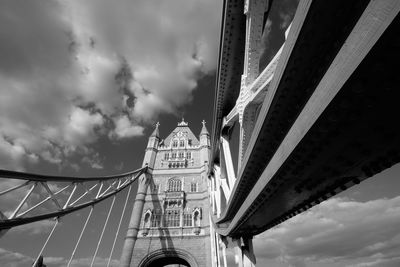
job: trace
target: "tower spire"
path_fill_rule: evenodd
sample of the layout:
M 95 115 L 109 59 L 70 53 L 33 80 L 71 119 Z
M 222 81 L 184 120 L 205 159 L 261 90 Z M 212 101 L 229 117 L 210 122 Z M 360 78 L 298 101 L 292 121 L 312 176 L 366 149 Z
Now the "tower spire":
M 151 137 L 155 137 L 159 138 L 159 127 L 160 123 L 158 122 L 157 121 L 156 126 L 152 134 L 151 133 Z
M 206 125 L 206 122 L 203 118 L 202 125 L 203 123 L 202 129 L 200 135 L 207 134 L 205 135 L 209 135 L 209 133 L 207 129 L 205 123 Z

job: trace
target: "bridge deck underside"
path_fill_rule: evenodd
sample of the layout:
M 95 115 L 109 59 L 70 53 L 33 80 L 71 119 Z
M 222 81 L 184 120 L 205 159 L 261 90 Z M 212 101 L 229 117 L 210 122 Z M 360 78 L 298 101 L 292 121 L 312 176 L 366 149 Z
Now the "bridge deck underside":
M 234 216 L 245 198 L 250 192 L 299 114 L 310 97 L 321 79 L 367 5 L 368 1 L 359 0 L 350 2 L 346 1 L 313 1 L 305 15 L 304 22 L 300 25 L 301 29 L 281 77 L 277 85 L 275 94 L 254 146 L 248 148 L 245 154 L 242 167 L 238 174 L 238 180 L 233 190 L 235 194 L 229 202 L 226 212 L 222 214 L 220 222 L 230 221 Z M 294 24 L 301 24 L 302 18 L 295 18 Z M 293 29 L 297 25 L 291 25 Z
M 330 103 L 301 141 L 272 177 L 231 233 L 230 235 L 257 234 L 293 216 L 339 192 L 387 168 L 400 161 L 400 129 L 398 122 L 400 111 L 400 91 L 398 87 L 400 80 L 397 69 L 400 56 L 398 52 L 400 40 L 398 33 L 400 26 L 400 19 L 398 15 L 392 23 Z M 298 79 L 303 88 L 302 93 L 312 88 L 312 79 L 306 77 L 309 71 L 298 72 Z M 270 116 L 263 125 L 271 125 L 271 119 L 277 124 L 287 124 L 293 120 L 293 116 L 274 118 Z M 275 144 L 279 141 L 271 135 L 270 131 L 266 130 L 260 132 L 258 139 Z M 302 101 L 294 101 L 290 107 L 286 105 L 287 113 L 291 114 L 291 107 L 303 106 Z M 270 150 L 261 143 L 256 146 L 256 150 Z M 281 132 L 273 128 L 275 132 L 285 134 L 287 128 L 283 127 Z M 291 98 L 298 99 L 300 95 L 292 95 Z M 265 166 L 268 160 L 265 156 L 261 158 L 267 161 L 261 166 Z M 312 62 L 304 68 L 312 68 Z M 274 108 L 270 113 L 276 112 Z M 333 21 L 338 24 L 338 19 Z M 329 57 L 325 60 L 330 61 Z
M 223 117 L 227 115 L 236 104 L 236 100 L 240 92 L 241 76 L 243 69 L 245 42 L 245 38 L 243 34 L 246 28 L 246 19 L 243 10 L 244 7 L 243 0 L 225 0 L 224 3 L 222 35 L 221 33 L 220 56 L 218 64 L 217 87 L 220 89 L 216 91 L 214 109 L 214 118 L 213 116 L 214 125 L 212 131 L 213 140 L 211 140 L 213 146 L 215 147 L 219 140 L 221 126 Z M 214 149 L 214 154 L 210 156 L 214 158 L 218 156 Z

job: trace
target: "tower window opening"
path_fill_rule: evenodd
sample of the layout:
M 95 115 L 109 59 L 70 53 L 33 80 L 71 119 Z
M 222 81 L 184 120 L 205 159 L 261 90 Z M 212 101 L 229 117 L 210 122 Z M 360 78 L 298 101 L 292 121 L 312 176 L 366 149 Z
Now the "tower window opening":
M 168 227 L 179 227 L 180 225 L 180 211 L 178 210 L 168 210 L 165 214 L 165 226 Z
M 181 191 L 182 187 L 182 184 L 180 180 L 178 179 L 170 179 L 168 182 L 168 191 L 172 192 L 176 192 Z
M 193 215 L 189 213 L 185 213 L 184 216 L 183 221 L 184 225 L 182 226 L 188 227 L 192 227 L 193 225 L 192 216 Z
M 196 182 L 192 182 L 191 184 L 190 191 L 193 192 L 197 192 L 198 188 L 197 187 L 197 183 Z
M 161 214 L 157 213 L 155 214 L 153 214 L 151 218 L 151 227 L 160 227 L 161 225 Z

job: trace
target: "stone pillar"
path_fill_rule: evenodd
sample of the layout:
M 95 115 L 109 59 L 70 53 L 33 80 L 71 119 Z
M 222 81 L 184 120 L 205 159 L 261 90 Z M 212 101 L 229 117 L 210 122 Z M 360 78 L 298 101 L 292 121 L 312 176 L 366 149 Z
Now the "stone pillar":
M 132 256 L 133 251 L 137 237 L 140 226 L 140 222 L 146 195 L 146 194 L 151 177 L 149 173 L 144 173 L 139 179 L 138 188 L 136 197 L 135 202 L 133 207 L 129 224 L 120 260 L 120 267 L 129 267 L 131 262 Z
M 219 267 L 221 267 L 220 249 L 219 238 L 217 233 L 215 233 L 215 243 L 216 249 L 217 265 Z
M 215 233 L 211 218 L 211 215 L 209 218 L 210 232 L 211 254 L 211 267 L 218 267 L 217 264 L 217 257 L 215 241 Z
M 228 243 L 226 237 L 224 237 L 220 236 L 220 240 L 222 252 L 222 259 L 223 263 L 221 265 L 224 267 L 229 267 L 227 266 L 226 251 L 227 245 Z
M 255 267 L 256 265 L 256 259 L 254 254 L 252 241 L 252 237 L 248 237 L 244 238 L 237 239 L 234 240 L 235 248 L 238 258 L 239 267 Z

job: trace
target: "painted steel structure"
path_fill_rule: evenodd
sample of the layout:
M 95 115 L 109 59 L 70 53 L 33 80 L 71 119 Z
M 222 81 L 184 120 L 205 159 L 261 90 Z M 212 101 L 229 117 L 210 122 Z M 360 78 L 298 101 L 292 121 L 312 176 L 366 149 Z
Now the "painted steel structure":
M 124 206 L 120 216 L 115 238 L 112 244 L 107 264 L 108 267 L 110 264 L 115 245 L 130 194 L 132 185 L 139 177 L 147 176 L 148 167 L 145 166 L 137 170 L 130 172 L 111 176 L 95 177 L 77 177 L 53 176 L 19 172 L 4 170 L 0 170 L 0 179 L 7 179 L 5 184 L 11 184 L 8 188 L 3 189 L 0 193 L 0 197 L 4 197 L 12 198 L 17 191 L 17 196 L 22 192 L 23 196 L 18 202 L 13 212 L 6 216 L 0 210 L 0 237 L 6 233 L 10 228 L 47 219 L 54 219 L 54 225 L 36 258 L 32 266 L 42 266 L 43 262 L 43 253 L 57 226 L 60 218 L 74 212 L 90 207 L 90 209 L 75 245 L 69 260 L 67 266 L 71 265 L 85 230 L 93 212 L 95 206 L 108 198 L 112 197 L 112 201 L 100 235 L 97 244 L 90 266 L 94 264 L 100 244 L 103 240 L 103 235 L 108 223 L 117 195 L 126 188 L 128 188 Z
M 4 170 L 0 170 L 0 178 L 11 179 L 18 181 L 15 185 L 5 189 L 0 192 L 0 196 L 12 193 L 21 188 L 26 188 L 26 195 L 20 200 L 12 214 L 0 221 L 0 230 L 5 230 L 17 226 L 42 220 L 61 217 L 70 213 L 96 204 L 116 194 L 130 185 L 142 174 L 147 171 L 147 166 L 131 172 L 111 176 L 95 177 L 77 177 L 55 176 L 44 175 Z M 34 190 L 39 191 L 44 200 L 36 202 L 29 201 Z M 52 201 L 53 205 L 45 206 L 45 212 L 34 213 L 35 211 L 47 204 Z
M 259 72 L 260 46 L 263 22 L 267 20 L 275 1 L 226 0 L 224 3 L 212 133 L 211 138 L 212 144 L 210 172 L 213 188 L 211 195 L 213 206 L 212 220 L 221 240 L 226 242 L 226 238 L 232 238 L 238 252 L 240 266 L 254 266 L 256 261 L 252 249 L 251 238 L 293 216 L 400 161 L 400 131 L 396 123 L 400 111 L 398 101 L 400 94 L 396 88 L 400 82 L 395 67 L 400 59 L 398 51 L 400 22 L 399 14 L 400 2 L 395 0 L 375 1 L 335 1 L 301 0 L 291 24 L 285 34 L 285 42 L 265 69 Z M 239 127 L 238 162 L 236 167 L 231 150 L 235 144 L 232 133 L 235 125 Z

